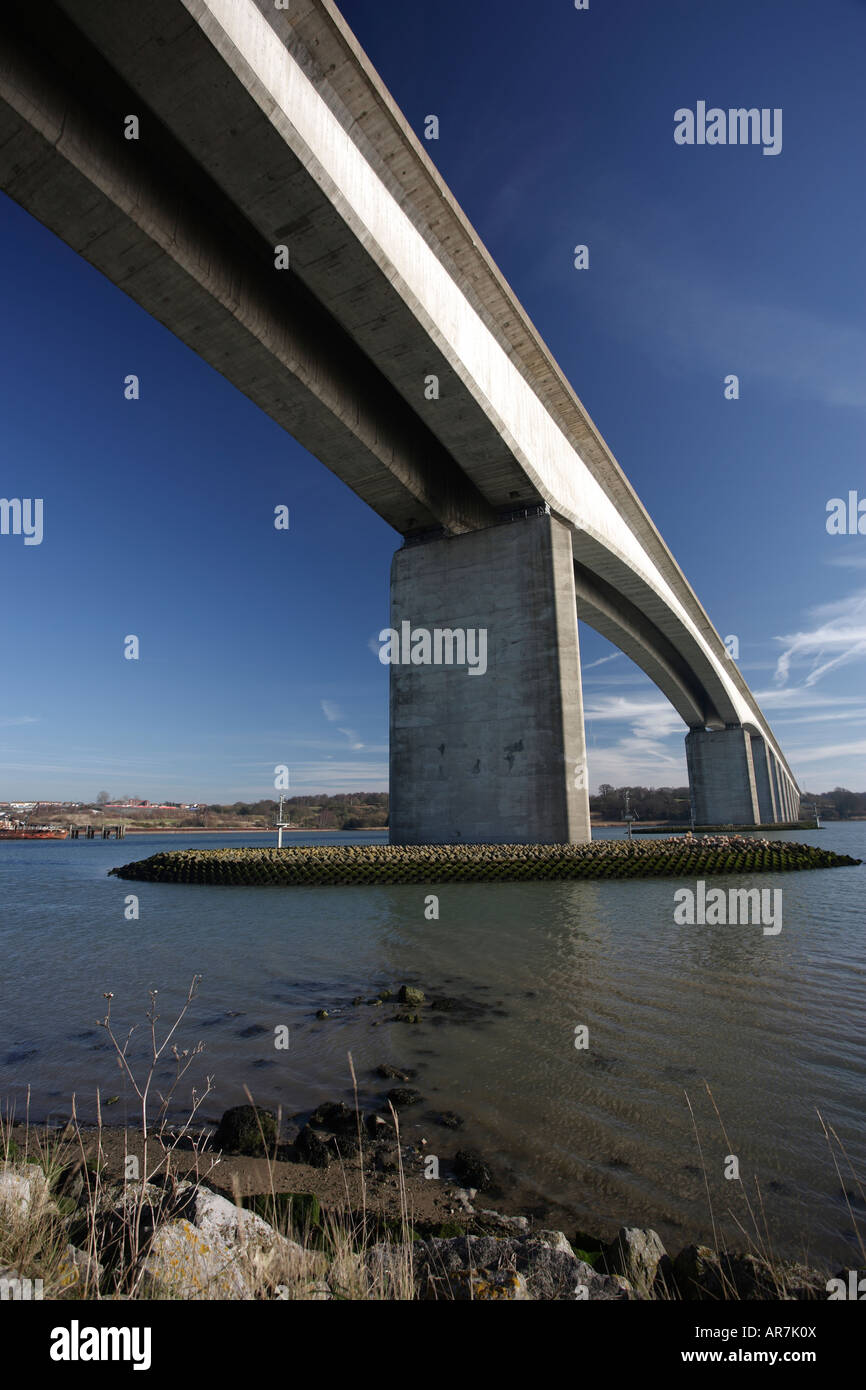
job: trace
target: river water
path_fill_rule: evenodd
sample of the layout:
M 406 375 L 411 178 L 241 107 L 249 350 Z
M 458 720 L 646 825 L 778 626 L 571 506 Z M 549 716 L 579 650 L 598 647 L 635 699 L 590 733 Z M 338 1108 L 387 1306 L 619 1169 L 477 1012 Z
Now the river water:
M 499 1175 L 513 1209 L 551 1211 L 570 1227 L 606 1234 L 622 1224 L 653 1225 L 671 1247 L 712 1236 L 712 1220 L 742 1248 L 736 1222 L 755 1233 L 746 1198 L 777 1255 L 837 1262 L 853 1258 L 854 1229 L 866 1230 L 866 1212 L 848 1161 L 862 1182 L 866 1169 L 866 952 L 864 946 L 866 867 L 711 882 L 783 890 L 783 930 L 770 936 L 759 925 L 681 926 L 674 922 L 674 881 L 341 888 L 225 888 L 133 883 L 107 877 L 108 868 L 168 848 L 271 843 L 258 835 L 132 836 L 125 841 L 0 842 L 0 1097 L 22 1117 L 29 1085 L 33 1117 L 66 1115 L 74 1091 L 81 1116 L 92 1116 L 98 1087 L 111 1123 L 133 1117 L 131 1098 L 98 1020 L 109 990 L 118 1032 L 144 1020 L 148 989 L 157 989 L 162 1020 L 172 1020 L 194 973 L 203 976 L 178 1045 L 206 1044 L 180 1092 L 184 1109 L 191 1081 L 216 1080 L 200 1115 L 213 1121 L 249 1087 L 257 1101 L 293 1114 L 327 1099 L 352 1098 L 347 1055 L 351 1051 L 364 1100 L 383 1095 L 374 1067 L 384 1062 L 415 1069 L 425 1104 L 404 1113 L 404 1132 L 446 1157 L 459 1145 L 479 1148 Z M 350 1001 L 402 983 L 485 1006 L 474 1019 L 427 1011 L 418 1025 L 392 1022 L 393 1010 Z M 802 833 L 798 838 L 866 860 L 866 822 Z M 379 843 L 383 834 L 292 836 L 292 843 Z M 446 1109 L 465 1117 L 458 1135 L 428 1117 Z M 144 1056 L 141 1026 L 129 1052 L 139 1070 Z M 129 893 L 139 897 L 139 920 L 126 920 Z M 589 1047 L 574 1047 L 579 1024 L 589 1028 Z M 280 1025 L 288 1027 L 288 1049 L 273 1045 Z M 438 896 L 438 920 L 424 906 L 430 892 Z M 848 1155 L 824 1136 L 821 1115 Z M 742 1182 L 726 1178 L 735 1156 Z

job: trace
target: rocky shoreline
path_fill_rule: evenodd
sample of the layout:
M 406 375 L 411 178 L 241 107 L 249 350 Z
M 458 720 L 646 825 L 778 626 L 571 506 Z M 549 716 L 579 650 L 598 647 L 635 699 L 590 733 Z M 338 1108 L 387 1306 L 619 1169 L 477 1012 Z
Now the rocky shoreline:
M 88 1127 L 70 1119 L 64 1128 L 10 1125 L 0 1146 L 0 1280 L 42 1280 L 51 1297 L 229 1298 L 359 1298 L 619 1300 L 827 1299 L 830 1278 L 848 1282 L 849 1273 L 766 1259 L 762 1251 L 732 1252 L 692 1243 L 670 1254 L 655 1230 L 629 1224 L 595 1233 L 576 1228 L 566 1212 L 543 1203 L 527 1211 L 509 1178 L 461 1136 L 467 1120 L 450 1110 L 426 1109 L 417 1068 L 381 1061 L 364 1080 L 362 1100 L 332 1100 L 289 1116 L 253 1103 L 232 1106 L 211 1124 L 162 1126 L 146 1135 L 124 1125 Z M 374 1028 L 384 1021 L 407 1025 L 407 1037 L 422 1020 L 459 1025 L 501 1014 L 502 1001 L 425 992 L 415 983 L 332 1001 L 314 1011 L 325 1026 L 361 1012 Z M 51 1235 L 44 1248 L 62 1256 L 12 1265 L 8 1251 L 37 1248 L 40 1242 L 22 1238 L 28 1226 L 42 1222 Z
M 0 1234 L 18 1224 L 50 1219 L 61 1258 L 53 1269 L 0 1266 L 0 1279 L 45 1280 L 50 1298 L 135 1297 L 166 1299 L 393 1299 L 611 1301 L 652 1300 L 826 1300 L 829 1278 L 849 1279 L 849 1270 L 828 1271 L 690 1243 L 672 1255 L 654 1230 L 625 1225 L 608 1241 L 551 1228 L 532 1216 L 506 1214 L 489 1205 L 493 1178 L 481 1155 L 461 1150 L 436 1182 L 429 1181 L 424 1146 L 402 1143 L 395 1101 L 385 1113 L 354 1111 L 342 1102 L 326 1102 L 310 1115 L 291 1141 L 281 1137 L 275 1113 L 248 1105 L 230 1108 L 211 1137 L 166 1131 L 150 1144 L 151 1157 L 170 1151 L 171 1161 L 143 1183 L 139 1175 L 147 1162 L 141 1134 L 121 1129 L 81 1130 L 53 1136 L 13 1128 L 6 1164 L 0 1163 Z M 66 1149 L 65 1161 L 36 1162 L 47 1140 Z

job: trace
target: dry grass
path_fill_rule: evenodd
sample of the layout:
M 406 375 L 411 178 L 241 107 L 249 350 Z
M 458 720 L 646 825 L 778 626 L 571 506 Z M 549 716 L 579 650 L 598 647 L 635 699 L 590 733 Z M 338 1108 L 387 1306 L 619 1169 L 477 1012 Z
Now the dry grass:
M 15 1114 L 8 1109 L 0 1118 L 0 1175 L 26 1176 L 34 1196 L 26 1210 L 13 1200 L 0 1200 L 0 1267 L 42 1282 L 44 1299 L 132 1299 L 173 1296 L 163 1283 L 156 1289 L 147 1266 L 155 1206 L 185 1193 L 181 1183 L 206 1181 L 220 1157 L 206 1148 L 206 1130 L 196 1127 L 198 1113 L 213 1084 L 208 1076 L 203 1090 L 192 1089 L 186 1122 L 178 1128 L 167 1120 L 181 1083 L 204 1046 L 180 1050 L 175 1040 L 197 991 L 199 977 L 194 977 L 178 1015 L 160 1038 L 156 991 L 151 991 L 146 1012 L 148 1053 L 142 1074 L 137 1076 L 129 1056 L 135 1026 L 119 1038 L 112 1019 L 110 993 L 103 1026 L 135 1097 L 142 1156 L 124 1151 L 124 1179 L 119 1183 L 106 1177 L 103 1106 L 97 1092 L 95 1131 L 80 1124 L 74 1095 L 70 1119 L 62 1130 L 45 1130 L 31 1123 L 28 1092 L 21 1136 L 14 1140 Z M 244 1298 L 290 1300 L 323 1297 L 357 1300 L 401 1299 L 413 1297 L 412 1231 L 405 1173 L 399 1156 L 400 1226 L 390 1262 L 380 1267 L 366 1258 L 375 1238 L 366 1203 L 364 1137 L 354 1067 L 350 1053 L 362 1186 L 362 1213 L 353 1215 L 346 1167 L 342 1163 L 346 1208 L 313 1218 L 308 1204 L 295 1216 L 294 1207 L 278 1197 L 274 1177 L 274 1159 L 255 1107 L 268 1174 L 267 1209 L 259 1212 L 279 1235 L 269 1251 L 245 1236 L 242 1216 L 230 1268 L 196 1290 L 197 1297 L 225 1298 L 227 1283 L 241 1281 Z M 165 1092 L 156 1089 L 157 1071 L 169 1056 L 174 1061 L 174 1076 Z M 87 1257 L 76 1269 L 67 1252 L 71 1243 Z M 400 1151 L 399 1119 L 391 1106 L 398 1156 Z M 234 1203 L 241 1214 L 244 1205 L 237 1190 Z

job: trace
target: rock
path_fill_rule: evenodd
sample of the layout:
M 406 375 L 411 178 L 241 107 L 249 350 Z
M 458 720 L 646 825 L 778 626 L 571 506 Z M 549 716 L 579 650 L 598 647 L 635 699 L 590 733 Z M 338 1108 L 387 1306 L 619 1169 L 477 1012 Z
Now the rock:
M 213 1148 L 246 1156 L 265 1156 L 266 1152 L 273 1152 L 277 1142 L 277 1131 L 276 1118 L 273 1112 L 248 1105 L 242 1105 L 226 1110 L 212 1139 Z
M 713 1250 L 706 1246 L 691 1244 L 680 1251 L 673 1261 L 673 1279 L 681 1298 L 689 1300 L 709 1298 L 714 1300 L 724 1298 L 724 1287 L 719 1259 Z
M 312 1113 L 308 1124 L 342 1134 L 357 1134 L 358 1120 L 355 1112 L 344 1102 L 325 1102 Z
M 403 1022 L 412 1024 L 416 1024 L 420 1022 L 420 1017 L 418 1014 L 405 1011 L 399 1011 L 392 1017 L 391 1021 Z
M 451 1294 L 456 1301 L 513 1301 L 529 1299 L 527 1282 L 524 1276 L 516 1271 L 483 1269 L 475 1271 L 458 1271 L 451 1282 Z
M 8 1223 L 34 1219 L 53 1208 L 50 1198 L 48 1181 L 42 1168 L 37 1164 L 20 1163 L 8 1166 L 0 1174 L 0 1213 Z
M 572 1245 L 562 1231 L 554 1230 L 541 1230 L 534 1235 L 533 1239 L 539 1241 L 546 1247 L 560 1254 L 564 1254 L 572 1258 L 576 1258 Z
M 183 1214 L 157 1227 L 143 1264 L 146 1275 L 160 1296 L 184 1299 L 254 1299 L 270 1291 L 280 1282 L 300 1296 L 310 1281 L 322 1277 L 326 1258 L 317 1252 L 309 1252 L 283 1236 L 254 1212 L 240 1207 L 209 1189 L 190 1185 L 184 1195 Z
M 458 1204 L 465 1213 L 474 1214 L 475 1209 L 472 1203 L 472 1199 L 475 1194 L 473 1189 L 471 1195 L 469 1190 L 462 1188 L 454 1188 L 453 1195 Z
M 641 1296 L 648 1297 L 657 1276 L 672 1282 L 672 1263 L 658 1234 L 652 1229 L 621 1227 L 615 1240 L 603 1248 L 601 1260 L 608 1274 L 624 1276 Z
M 352 1006 L 357 1007 L 364 1004 L 364 996 L 357 996 L 352 999 Z
M 368 1135 L 374 1142 L 380 1141 L 392 1133 L 391 1129 L 382 1116 L 375 1114 L 370 1114 L 365 1119 L 365 1128 Z
M 329 1011 L 323 1008 L 317 1011 L 315 1015 L 316 1019 L 323 1020 L 327 1020 L 330 1016 Z
M 725 1255 L 721 1261 L 723 1272 L 727 1280 L 732 1283 L 738 1297 L 745 1301 L 764 1300 L 827 1299 L 826 1276 L 801 1264 L 779 1262 L 773 1266 L 751 1254 Z
M 416 1006 L 425 1003 L 425 995 L 423 991 L 412 986 L 402 985 L 398 994 L 398 998 L 400 1002 L 411 1006 Z
M 203 1187 L 196 1187 L 184 1213 L 208 1242 L 225 1242 L 254 1264 L 258 1274 L 277 1280 L 288 1272 L 307 1279 L 323 1267 L 323 1258 L 318 1252 L 306 1251 L 295 1242 L 287 1239 L 255 1212 L 237 1205 L 220 1194 Z
M 319 1133 L 308 1124 L 299 1133 L 294 1144 L 294 1153 L 297 1161 L 305 1163 L 317 1168 L 327 1168 L 330 1162 L 331 1152 L 328 1146 Z
M 573 1301 L 630 1301 L 638 1296 L 627 1279 L 620 1275 L 607 1275 L 596 1270 L 585 1261 L 578 1261 L 578 1281 L 573 1292 L 570 1296 Z
M 73 1289 L 81 1293 L 88 1292 L 92 1295 L 98 1288 L 104 1272 L 102 1265 L 87 1252 L 69 1243 L 58 1265 L 58 1276 L 61 1289 L 65 1292 Z
M 826 1272 L 821 1271 L 798 1263 L 793 1263 L 784 1266 L 783 1276 L 784 1280 L 785 1296 L 790 1299 L 801 1300 L 819 1299 L 825 1301 L 828 1297 Z
M 752 1254 L 718 1254 L 707 1246 L 689 1245 L 679 1252 L 672 1266 L 673 1280 L 680 1298 L 690 1300 L 715 1300 L 735 1298 L 742 1301 L 826 1298 L 826 1278 L 816 1271 L 799 1264 L 780 1264 L 772 1266 Z
M 544 1300 L 627 1299 L 630 1295 L 626 1282 L 597 1272 L 577 1258 L 562 1232 L 548 1232 L 540 1235 L 523 1234 L 499 1239 L 492 1236 L 463 1236 L 416 1241 L 412 1246 L 416 1294 L 424 1299 L 509 1298 L 514 1297 Z M 373 1262 L 381 1270 L 388 1262 L 380 1255 Z
M 184 1182 L 171 1189 L 154 1183 L 129 1182 L 121 1186 L 112 1187 L 104 1192 L 94 1219 L 97 1229 L 100 1254 L 110 1263 L 121 1254 L 134 1258 L 147 1248 L 158 1226 L 171 1219 L 188 1200 L 193 1188 L 192 1182 Z
M 412 1270 L 400 1245 L 388 1242 L 384 1242 L 367 1248 L 363 1257 L 366 1279 L 360 1280 L 367 1288 L 366 1296 L 372 1300 L 411 1300 L 415 1295 L 415 1283 L 412 1276 Z M 413 1251 L 417 1246 L 413 1242 Z
M 333 1298 L 332 1292 L 326 1280 L 314 1280 L 304 1288 L 302 1295 L 303 1299 L 314 1301 L 320 1301 L 329 1300 Z
M 489 1167 L 477 1151 L 471 1150 L 460 1150 L 456 1155 L 454 1161 L 454 1170 L 459 1181 L 468 1187 L 473 1187 L 480 1191 L 488 1190 L 493 1184 L 493 1177 Z
M 414 1089 L 402 1087 L 397 1087 L 388 1091 L 387 1098 L 397 1110 L 410 1107 L 419 1103 L 422 1099 L 420 1093 Z
M 477 1214 L 479 1219 L 483 1219 L 485 1226 L 490 1225 L 507 1233 L 520 1234 L 528 1234 L 530 1227 L 529 1220 L 523 1216 L 508 1216 L 489 1209 L 480 1209 Z
M 192 1190 L 188 1202 L 184 1205 L 183 1214 L 206 1238 L 219 1237 L 235 1244 L 252 1245 L 261 1250 L 271 1249 L 279 1238 L 273 1227 L 254 1212 L 238 1206 L 227 1198 L 205 1187 L 197 1187 Z
M 402 1070 L 388 1064 L 381 1064 L 376 1069 L 377 1075 L 383 1079 L 391 1079 L 402 1082 L 407 1082 L 413 1079 L 417 1073 L 413 1070 Z
M 384 1173 L 396 1173 L 399 1167 L 397 1155 L 397 1148 L 395 1144 L 378 1144 L 373 1155 L 373 1163 L 377 1171 Z
M 326 1141 L 327 1146 L 332 1155 L 340 1160 L 357 1156 L 361 1146 L 357 1133 L 330 1134 Z
M 158 1296 L 189 1300 L 216 1299 L 241 1299 L 252 1296 L 251 1279 L 237 1258 L 237 1252 L 228 1240 L 219 1235 L 205 1236 L 188 1220 L 182 1219 L 164 1224 L 155 1234 L 143 1267 Z
M 434 1122 L 441 1126 L 451 1129 L 456 1129 L 461 1128 L 464 1122 L 462 1117 L 453 1112 L 446 1111 L 439 1114 Z

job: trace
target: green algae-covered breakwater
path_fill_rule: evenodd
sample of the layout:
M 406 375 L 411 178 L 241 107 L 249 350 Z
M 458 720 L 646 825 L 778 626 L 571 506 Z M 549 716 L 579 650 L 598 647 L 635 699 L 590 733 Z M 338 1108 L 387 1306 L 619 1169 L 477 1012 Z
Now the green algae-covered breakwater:
M 236 886 L 285 886 L 594 880 L 796 871 L 858 864 L 862 861 L 792 841 L 774 841 L 736 836 L 675 837 L 650 841 L 597 841 L 589 845 L 297 846 L 282 849 L 257 847 L 163 852 L 109 871 L 117 877 L 139 881 Z

